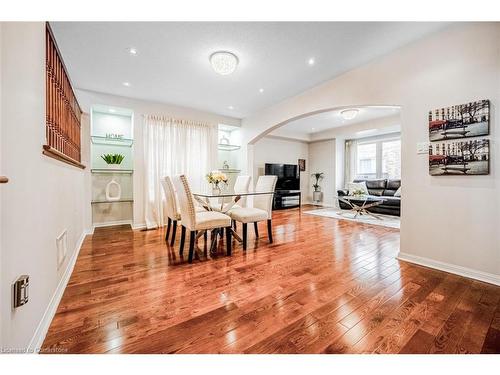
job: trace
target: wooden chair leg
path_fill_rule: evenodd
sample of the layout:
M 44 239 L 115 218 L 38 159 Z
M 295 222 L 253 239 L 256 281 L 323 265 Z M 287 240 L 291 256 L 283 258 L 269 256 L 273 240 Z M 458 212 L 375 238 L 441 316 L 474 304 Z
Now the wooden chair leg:
M 231 256 L 232 252 L 232 233 L 230 229 L 231 228 L 226 228 L 226 239 L 227 255 L 230 256 Z
M 186 232 L 186 228 L 183 226 L 181 226 L 181 237 L 179 251 L 180 256 L 182 256 L 184 248 L 185 238 Z
M 165 237 L 165 241 L 168 242 L 168 240 L 170 233 L 171 226 L 172 222 L 171 218 L 168 218 L 167 223 L 167 228 Z
M 203 235 L 204 237 L 205 246 L 207 245 L 208 237 L 208 232 L 209 231 L 205 230 Z
M 237 229 L 237 224 L 236 220 L 233 220 L 233 227 L 236 232 Z
M 242 240 L 243 244 L 243 250 L 246 250 L 247 248 L 247 223 L 243 223 L 242 225 L 243 229 L 243 236 Z
M 172 236 L 170 244 L 170 246 L 173 246 L 175 242 L 176 233 L 177 229 L 177 220 L 173 220 L 172 232 Z
M 255 235 L 258 239 L 259 236 L 258 229 L 258 223 L 256 222 L 254 222 L 254 229 Z
M 192 264 L 194 252 L 195 236 L 195 231 L 190 231 L 189 249 L 188 262 Z
M 271 243 L 273 243 L 272 230 L 272 220 L 270 219 L 268 219 L 267 222 L 268 236 L 270 244 Z

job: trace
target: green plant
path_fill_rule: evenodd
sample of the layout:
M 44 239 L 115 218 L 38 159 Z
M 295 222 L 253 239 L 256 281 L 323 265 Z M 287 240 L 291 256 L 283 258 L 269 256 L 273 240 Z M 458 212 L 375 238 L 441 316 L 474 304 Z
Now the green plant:
M 312 176 L 313 177 L 315 178 L 315 183 L 314 181 L 313 187 L 315 192 L 319 192 L 320 191 L 320 187 L 319 183 L 324 177 L 324 173 L 322 172 L 316 172 L 318 173 L 313 173 Z
M 108 164 L 121 164 L 121 163 L 125 157 L 124 155 L 118 154 L 105 154 L 100 157 Z

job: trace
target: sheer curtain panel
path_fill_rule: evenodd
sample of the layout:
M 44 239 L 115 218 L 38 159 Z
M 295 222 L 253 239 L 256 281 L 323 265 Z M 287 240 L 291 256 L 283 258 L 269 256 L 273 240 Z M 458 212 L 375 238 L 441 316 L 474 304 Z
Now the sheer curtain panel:
M 144 170 L 145 221 L 148 229 L 164 225 L 166 221 L 164 210 L 165 201 L 160 180 L 167 175 L 186 174 L 193 190 L 201 190 L 205 185 L 205 175 L 215 167 L 217 159 L 217 128 L 214 124 L 192 121 L 181 120 L 160 116 L 144 115 Z

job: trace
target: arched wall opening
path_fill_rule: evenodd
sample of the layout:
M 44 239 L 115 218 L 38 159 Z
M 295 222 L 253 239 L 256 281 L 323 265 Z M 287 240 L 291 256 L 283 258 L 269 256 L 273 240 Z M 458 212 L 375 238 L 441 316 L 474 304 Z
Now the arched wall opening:
M 242 120 L 242 154 L 247 173 L 253 174 L 254 146 L 257 140 L 294 119 L 335 108 L 356 106 L 362 103 L 385 105 L 399 104 L 401 108 L 402 177 L 401 236 L 400 258 L 448 271 L 465 273 L 469 276 L 500 284 L 500 262 L 499 253 L 500 233 L 497 228 L 500 217 L 499 181 L 500 165 L 492 159 L 489 176 L 452 176 L 440 177 L 430 176 L 428 156 L 417 152 L 417 144 L 429 141 L 428 114 L 430 110 L 485 99 L 490 99 L 490 144 L 500 144 L 500 132 L 498 126 L 497 106 L 500 101 L 498 86 L 500 74 L 500 61 L 498 57 L 498 40 L 500 36 L 500 25 L 495 23 L 457 24 L 363 66 Z M 442 58 L 443 46 L 446 46 L 446 58 Z M 470 249 L 478 249 L 472 257 Z

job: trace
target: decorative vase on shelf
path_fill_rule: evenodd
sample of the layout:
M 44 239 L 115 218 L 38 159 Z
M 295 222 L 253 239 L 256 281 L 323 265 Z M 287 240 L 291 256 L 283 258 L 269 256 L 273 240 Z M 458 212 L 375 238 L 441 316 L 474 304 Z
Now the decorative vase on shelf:
M 121 188 L 120 184 L 113 179 L 106 185 L 105 193 L 106 197 L 106 200 L 111 202 L 120 200 L 121 196 Z M 113 189 L 115 194 L 113 194 L 112 190 Z

